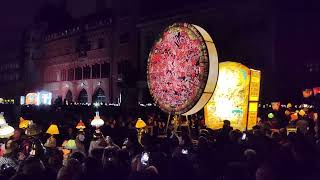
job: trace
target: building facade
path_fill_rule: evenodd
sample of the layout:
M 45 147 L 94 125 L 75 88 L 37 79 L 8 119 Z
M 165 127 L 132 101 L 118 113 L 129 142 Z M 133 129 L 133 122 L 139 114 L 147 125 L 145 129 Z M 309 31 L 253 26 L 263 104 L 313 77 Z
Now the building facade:
M 6 52 L 1 52 L 2 57 L 2 61 L 0 67 L 0 98 L 5 99 L 9 99 L 13 101 L 19 99 L 18 94 L 22 93 L 24 90 L 24 82 L 22 81 L 23 77 L 23 63 L 22 59 L 23 59 L 21 55 L 20 50 L 13 50 L 11 47 L 10 50 Z
M 25 48 L 26 54 L 25 58 L 27 70 L 30 74 L 30 84 L 28 88 L 29 92 L 39 91 L 43 90 L 51 92 L 53 101 L 61 101 L 67 103 L 92 103 L 97 102 L 109 104 L 112 103 L 120 103 L 121 99 L 126 99 L 122 92 L 130 88 L 130 78 L 134 72 L 136 67 L 136 63 L 135 46 L 136 48 L 135 28 L 133 21 L 134 16 L 130 15 L 122 15 L 117 13 L 117 7 L 115 3 L 112 8 L 102 8 L 98 6 L 97 12 L 78 18 L 74 18 L 59 27 L 50 21 L 43 20 L 29 29 L 26 35 Z

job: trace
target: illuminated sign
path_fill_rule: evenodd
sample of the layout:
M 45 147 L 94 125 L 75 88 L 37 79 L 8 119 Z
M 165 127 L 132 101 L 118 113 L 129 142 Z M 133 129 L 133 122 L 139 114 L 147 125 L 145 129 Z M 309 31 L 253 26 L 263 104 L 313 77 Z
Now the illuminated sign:
M 26 105 L 37 105 L 38 95 L 37 93 L 28 93 L 26 96 L 26 102 L 25 100 Z
M 38 105 L 42 104 L 47 105 L 51 105 L 52 93 L 44 91 L 42 91 L 38 93 Z
M 231 124 L 235 129 L 244 130 L 252 128 L 256 124 L 257 116 L 258 103 L 260 87 L 260 72 L 255 70 L 251 70 L 247 67 L 239 63 L 233 62 L 223 62 L 219 64 L 219 73 L 218 82 L 215 90 L 213 95 L 210 100 L 204 108 L 205 112 L 205 120 L 207 127 L 214 129 L 218 129 L 222 127 L 223 123 L 223 120 L 229 120 Z
M 42 92 L 34 93 L 29 93 L 26 95 L 25 102 L 26 105 L 43 105 L 41 104 L 47 105 L 51 105 L 52 93 L 50 92 L 44 91 L 40 91 Z

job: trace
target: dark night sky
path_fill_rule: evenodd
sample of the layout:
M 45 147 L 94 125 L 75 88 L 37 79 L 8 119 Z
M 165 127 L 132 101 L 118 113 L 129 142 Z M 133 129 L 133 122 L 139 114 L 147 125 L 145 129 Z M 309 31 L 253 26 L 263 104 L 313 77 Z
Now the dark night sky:
M 317 56 L 319 49 L 317 45 L 318 44 L 320 27 L 319 22 L 319 14 L 320 10 L 317 5 L 318 5 L 317 1 L 313 0 L 298 1 L 296 0 L 286 1 L 288 0 L 277 1 L 275 0 L 277 9 L 280 14 L 280 20 L 282 21 L 279 25 L 280 29 L 279 31 L 280 39 L 284 43 L 283 46 L 286 46 L 287 41 L 290 48 L 286 50 L 283 49 L 283 52 L 302 51 L 301 56 L 306 55 L 309 59 L 313 59 Z M 0 7 L 0 20 L 1 24 L 0 43 L 0 53 L 6 51 L 6 49 L 16 47 L 19 42 L 23 29 L 30 25 L 34 16 L 39 9 L 47 3 L 58 3 L 62 0 L 5 0 Z M 139 0 L 143 2 L 144 7 L 149 6 L 154 8 L 156 7 L 164 11 L 170 8 L 167 6 L 176 7 L 184 6 L 182 4 L 190 4 L 191 0 L 164 0 L 158 1 L 154 0 Z M 80 1 L 90 1 L 88 0 L 78 0 L 77 7 L 74 8 L 83 8 Z M 296 45 L 290 47 L 295 41 Z M 212 1 L 214 4 L 220 1 Z M 228 2 L 233 0 L 224 0 Z M 244 1 L 251 1 L 249 0 L 241 0 Z M 300 45 L 302 49 L 299 50 Z M 192 1 L 194 2 L 200 2 L 199 1 Z M 206 0 L 199 0 L 204 1 Z
M 45 3 L 52 2 L 56 2 L 57 0 L 7 0 L 2 2 L 0 8 L 0 18 L 1 26 L 0 24 L 1 29 L 0 38 L 0 52 L 8 48 L 12 48 L 16 46 L 21 36 L 21 32 L 32 22 L 33 17 L 36 13 L 38 9 L 42 7 Z

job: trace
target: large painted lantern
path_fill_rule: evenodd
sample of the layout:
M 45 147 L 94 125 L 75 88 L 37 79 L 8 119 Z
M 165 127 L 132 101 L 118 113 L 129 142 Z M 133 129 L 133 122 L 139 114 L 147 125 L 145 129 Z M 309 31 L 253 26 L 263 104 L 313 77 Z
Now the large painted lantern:
M 258 103 L 259 99 L 260 83 L 260 71 L 254 70 L 247 67 L 239 63 L 233 62 L 223 62 L 219 64 L 219 76 L 217 86 L 214 93 L 212 97 L 204 109 L 205 111 L 205 120 L 207 127 L 214 129 L 218 129 L 222 127 L 223 123 L 223 120 L 227 120 L 231 121 L 231 125 L 236 129 L 243 130 L 250 129 L 256 124 L 257 118 Z
M 157 105 L 165 112 L 174 115 L 189 115 L 197 112 L 204 107 L 211 97 L 215 88 L 218 76 L 218 58 L 215 46 L 211 37 L 205 30 L 198 26 L 185 23 L 176 23 L 166 28 L 154 45 L 149 55 L 147 77 L 149 89 L 152 96 Z

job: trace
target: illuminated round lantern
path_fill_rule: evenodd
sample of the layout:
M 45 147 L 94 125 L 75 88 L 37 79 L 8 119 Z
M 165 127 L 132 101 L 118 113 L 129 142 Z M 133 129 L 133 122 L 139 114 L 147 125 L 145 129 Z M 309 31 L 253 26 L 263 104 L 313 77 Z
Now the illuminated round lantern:
M 99 113 L 100 112 L 96 112 L 96 116 L 94 118 L 91 122 L 91 126 L 98 128 L 104 125 L 104 121 L 100 118 Z
M 297 120 L 298 118 L 298 114 L 296 113 L 294 113 L 290 115 L 290 120 L 293 121 Z
M 290 103 L 288 103 L 287 106 L 287 108 L 292 108 L 292 104 Z
M 198 26 L 186 23 L 175 23 L 164 30 L 160 37 L 156 41 L 149 55 L 148 62 L 147 77 L 149 90 L 155 102 L 160 108 L 162 110 L 170 114 L 176 114 L 189 115 L 197 112 L 204 107 L 211 97 L 214 91 L 218 77 L 218 58 L 215 46 L 211 37 L 205 30 Z

